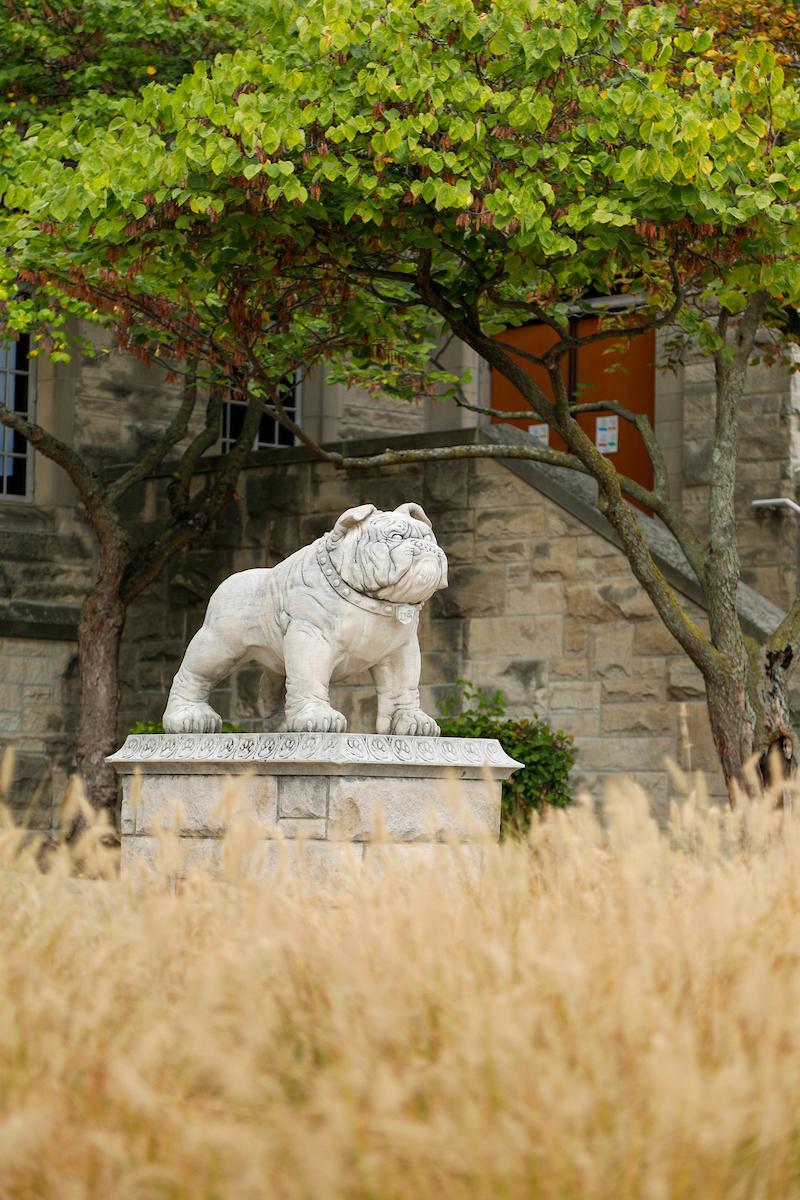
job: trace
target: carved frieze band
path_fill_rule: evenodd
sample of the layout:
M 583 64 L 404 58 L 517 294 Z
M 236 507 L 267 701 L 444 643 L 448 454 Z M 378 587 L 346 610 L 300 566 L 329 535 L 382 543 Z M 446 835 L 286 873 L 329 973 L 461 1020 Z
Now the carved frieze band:
M 492 766 L 512 769 L 521 765 L 507 755 L 496 739 L 442 737 L 408 737 L 372 734 L 276 733 L 254 734 L 130 734 L 120 750 L 107 760 L 113 764 L 189 761 L 215 763 L 219 762 L 349 764 L 379 764 L 405 766 L 456 767 Z

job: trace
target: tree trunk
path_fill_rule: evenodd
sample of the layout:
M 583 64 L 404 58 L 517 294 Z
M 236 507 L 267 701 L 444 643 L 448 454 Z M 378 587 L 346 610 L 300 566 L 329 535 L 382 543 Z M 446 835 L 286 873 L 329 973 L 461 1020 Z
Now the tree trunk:
M 754 680 L 752 703 L 757 717 L 754 750 L 759 756 L 758 767 L 761 780 L 765 786 L 777 786 L 796 775 L 795 737 L 788 695 L 788 675 L 794 656 L 791 646 L 787 645 L 780 649 L 760 648 L 753 658 L 750 673 Z
M 706 681 L 707 704 L 712 733 L 722 768 L 731 804 L 735 805 L 737 790 L 744 795 L 752 794 L 760 787 L 778 787 L 796 774 L 795 739 L 788 697 L 787 674 L 793 657 L 790 648 L 777 652 L 754 646 L 746 679 L 742 679 L 740 672 L 720 673 Z
M 125 608 L 120 598 L 117 578 L 100 577 L 82 605 L 78 634 L 80 689 L 80 708 L 77 743 L 77 764 L 92 809 L 105 811 L 115 829 L 118 788 L 115 770 L 104 759 L 116 749 L 119 706 L 119 653 L 125 618 Z
M 746 795 L 752 792 L 751 782 L 748 778 L 746 768 L 754 753 L 755 720 L 745 680 L 738 678 L 734 674 L 720 671 L 711 679 L 706 678 L 707 706 L 712 734 L 719 758 L 731 805 L 735 806 L 738 790 Z

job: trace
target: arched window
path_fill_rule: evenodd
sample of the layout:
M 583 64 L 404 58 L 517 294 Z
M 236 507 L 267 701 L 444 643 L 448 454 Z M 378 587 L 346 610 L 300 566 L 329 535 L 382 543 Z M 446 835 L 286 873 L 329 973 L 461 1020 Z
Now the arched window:
M 33 365 L 29 356 L 29 339 L 27 335 L 21 335 L 16 342 L 0 344 L 0 403 L 23 416 L 30 418 L 34 415 L 34 390 Z M 31 500 L 33 492 L 33 449 L 22 435 L 0 424 L 0 500 L 21 501 Z

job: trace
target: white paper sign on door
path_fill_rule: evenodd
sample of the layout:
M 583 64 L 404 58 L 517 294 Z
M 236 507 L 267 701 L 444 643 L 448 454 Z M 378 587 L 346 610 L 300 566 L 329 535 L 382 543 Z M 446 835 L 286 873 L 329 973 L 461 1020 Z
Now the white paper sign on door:
M 536 445 L 543 447 L 549 447 L 549 441 L 550 429 L 548 423 L 541 423 L 537 424 L 530 424 L 528 427 L 528 432 Z
M 615 454 L 619 448 L 618 425 L 618 416 L 601 416 L 596 419 L 596 447 L 602 454 Z

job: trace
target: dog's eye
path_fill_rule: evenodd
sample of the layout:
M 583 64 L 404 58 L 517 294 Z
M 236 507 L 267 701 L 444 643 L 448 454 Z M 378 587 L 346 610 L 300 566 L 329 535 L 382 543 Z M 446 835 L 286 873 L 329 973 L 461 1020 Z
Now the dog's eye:
M 395 543 L 403 540 L 403 534 L 399 532 L 395 532 L 389 535 L 389 541 Z

